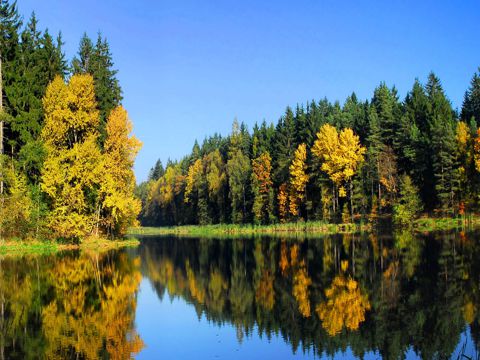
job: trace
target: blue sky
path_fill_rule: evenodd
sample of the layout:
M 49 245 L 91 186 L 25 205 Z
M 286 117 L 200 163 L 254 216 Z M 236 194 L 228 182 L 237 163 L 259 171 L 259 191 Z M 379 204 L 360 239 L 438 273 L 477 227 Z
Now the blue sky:
M 195 140 L 216 132 L 227 134 L 235 117 L 252 127 L 257 120 L 277 121 L 287 106 L 325 97 L 342 101 L 354 90 L 361 99 L 369 98 L 381 80 L 397 87 L 402 99 L 417 77 L 423 82 L 431 70 L 437 73 L 454 107 L 460 107 L 466 89 L 473 74 L 480 65 L 480 3 L 476 1 L 258 1 L 249 0 L 225 1 L 159 1 L 85 0 L 81 2 L 61 0 L 19 0 L 19 9 L 26 19 L 35 10 L 41 28 L 48 27 L 51 33 L 62 31 L 66 44 L 64 49 L 69 60 L 76 52 L 83 32 L 94 38 L 99 30 L 108 38 L 124 95 L 124 103 L 134 123 L 135 133 L 144 143 L 135 167 L 138 181 L 144 180 L 156 159 L 178 159 L 190 151 Z

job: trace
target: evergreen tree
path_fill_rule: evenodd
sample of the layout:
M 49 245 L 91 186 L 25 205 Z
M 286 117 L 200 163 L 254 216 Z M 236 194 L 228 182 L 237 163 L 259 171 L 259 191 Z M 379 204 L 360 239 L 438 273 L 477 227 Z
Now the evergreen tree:
M 161 177 L 164 175 L 165 171 L 163 167 L 162 163 L 160 159 L 158 159 L 154 167 L 151 168 L 148 179 L 150 180 L 148 181 L 156 181 Z
M 398 122 L 396 117 L 397 113 L 398 101 L 395 89 L 389 89 L 383 81 L 375 90 L 372 103 L 376 110 L 379 120 L 379 124 L 382 131 L 382 136 L 385 144 L 389 145 L 393 145 L 394 137 L 396 131 L 396 127 Z
M 423 206 L 420 198 L 418 194 L 418 190 L 413 183 L 411 179 L 408 175 L 402 175 L 400 183 L 400 195 L 398 203 L 394 207 L 393 212 L 393 216 L 394 222 L 400 225 L 405 226 L 411 226 L 416 215 L 422 211 Z
M 21 36 L 21 42 L 18 48 L 19 55 L 15 61 L 17 72 L 14 83 L 5 90 L 10 104 L 10 132 L 11 137 L 9 141 L 11 152 L 20 160 L 20 165 L 31 181 L 37 181 L 45 154 L 42 143 L 39 137 L 43 124 L 43 112 L 42 99 L 49 83 L 57 76 L 64 76 L 66 69 L 60 42 L 57 46 L 53 45 L 52 39 L 47 30 L 42 36 L 37 27 L 38 21 L 33 13 Z
M 274 171 L 274 180 L 277 185 L 288 182 L 289 168 L 295 149 L 295 125 L 293 112 L 290 107 L 287 107 L 285 115 L 280 119 L 277 125 L 273 141 L 274 157 L 273 155 Z
M 111 110 L 120 104 L 122 99 L 122 91 L 116 76 L 118 71 L 113 68 L 114 65 L 108 42 L 99 32 L 95 46 L 91 40 L 85 33 L 80 42 L 78 54 L 72 61 L 72 68 L 73 74 L 90 74 L 94 77 L 96 99 L 100 113 L 100 140 L 102 144 L 106 135 L 105 130 L 106 120 Z
M 477 123 L 480 124 L 480 75 L 476 72 L 473 76 L 469 87 L 465 94 L 462 108 L 461 113 L 461 117 L 465 122 L 469 122 L 473 117 Z
M 426 87 L 426 90 L 429 101 L 428 108 L 428 119 L 430 127 L 430 134 L 432 161 L 436 195 L 440 206 L 445 210 L 454 208 L 455 196 L 459 186 L 459 179 L 458 166 L 456 156 L 456 125 L 451 106 L 443 91 L 440 81 L 433 73 L 430 73 Z

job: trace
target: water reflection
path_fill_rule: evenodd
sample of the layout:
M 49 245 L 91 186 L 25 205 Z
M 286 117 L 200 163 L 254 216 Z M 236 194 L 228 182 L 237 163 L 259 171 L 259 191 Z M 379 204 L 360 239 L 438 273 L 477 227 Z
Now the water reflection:
M 239 342 L 245 337 L 258 336 L 269 339 L 279 334 L 292 346 L 292 352 L 304 351 L 333 356 L 349 348 L 356 357 L 377 354 L 384 358 L 403 358 L 408 354 L 427 359 L 456 357 L 468 331 L 477 345 L 468 347 L 469 356 L 476 354 L 480 332 L 477 312 L 480 274 L 476 259 L 480 254 L 475 234 L 459 234 L 419 236 L 406 232 L 389 235 L 336 236 L 319 239 L 303 239 L 295 240 L 266 238 L 244 239 L 145 239 L 139 249 L 142 260 L 142 271 L 151 281 L 160 299 L 167 293 L 172 297 L 184 299 L 211 323 L 219 325 L 231 324 L 236 328 Z
M 389 235 L 336 236 L 314 239 L 251 238 L 243 239 L 145 238 L 137 250 L 111 252 L 103 255 L 71 253 L 58 256 L 0 259 L 0 359 L 46 358 L 51 359 L 124 359 L 139 355 L 148 358 L 152 349 L 162 356 L 193 358 L 213 357 L 211 350 L 225 353 L 228 358 L 260 357 L 261 350 L 266 358 L 280 355 L 278 343 L 289 345 L 288 354 L 298 357 L 331 356 L 370 357 L 392 359 L 409 357 L 434 358 L 457 358 L 464 343 L 468 341 L 465 354 L 477 357 L 480 338 L 479 314 L 480 252 L 479 235 L 474 233 L 441 234 L 420 236 L 406 232 Z M 222 329 L 231 329 L 230 340 L 217 337 Z M 144 320 L 160 315 L 145 328 Z M 240 350 L 250 346 L 249 356 Z
M 134 319 L 136 303 L 136 294 L 141 278 L 139 268 L 141 260 L 129 258 L 123 251 L 101 255 L 75 254 L 53 257 L 27 257 L 20 259 L 4 259 L 0 261 L 0 300 L 1 304 L 0 321 L 0 359 L 16 358 L 21 359 L 39 358 L 56 359 L 96 359 L 100 358 L 123 359 L 128 358 L 142 349 L 143 343 L 134 327 Z

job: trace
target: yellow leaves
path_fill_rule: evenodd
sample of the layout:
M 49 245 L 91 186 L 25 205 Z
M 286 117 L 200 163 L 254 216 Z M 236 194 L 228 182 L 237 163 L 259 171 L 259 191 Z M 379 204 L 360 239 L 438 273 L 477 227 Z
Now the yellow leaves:
M 294 271 L 293 280 L 293 295 L 297 301 L 299 308 L 300 313 L 305 317 L 310 317 L 311 313 L 309 295 L 309 286 L 313 283 L 308 275 L 304 261 L 301 261 L 298 268 Z
M 358 136 L 354 134 L 352 129 L 348 128 L 343 129 L 339 134 L 334 126 L 326 124 L 321 127 L 319 132 L 312 148 L 312 153 L 323 162 L 321 168 L 337 186 L 351 179 L 357 171 L 359 166 L 364 160 L 364 155 L 367 149 L 361 145 Z
M 61 78 L 57 77 L 48 87 L 43 101 L 45 116 L 45 124 L 41 134 L 47 151 L 47 155 L 42 172 L 41 188 L 52 200 L 53 209 L 49 217 L 49 226 L 58 236 L 66 238 L 78 238 L 87 234 L 92 228 L 94 220 L 94 214 L 87 211 L 88 205 L 87 195 L 89 190 L 99 185 L 100 179 L 104 176 L 100 150 L 97 143 L 98 135 L 98 112 L 96 108 L 93 79 L 90 75 L 76 75 L 71 78 L 69 83 L 65 84 Z
M 59 76 L 48 86 L 44 99 L 45 125 L 42 131 L 42 136 L 48 154 L 42 172 L 41 189 L 50 197 L 53 209 L 49 217 L 49 226 L 57 235 L 66 238 L 80 238 L 92 232 L 95 226 L 101 223 L 110 233 L 123 234 L 129 226 L 133 225 L 140 210 L 140 201 L 134 198 L 135 177 L 132 169 L 135 157 L 142 145 L 135 137 L 130 135 L 132 128 L 127 112 L 120 106 L 112 110 L 107 121 L 107 136 L 102 154 L 98 141 L 99 115 L 95 98 L 93 78 L 89 75 L 74 75 L 66 85 Z
M 306 149 L 306 144 L 300 144 L 295 152 L 293 161 L 289 168 L 290 174 L 290 205 L 289 209 L 291 214 L 294 216 L 299 216 L 299 207 L 304 199 L 305 197 L 305 191 L 307 183 L 308 183 L 309 177 L 306 173 L 306 158 L 307 154 Z
M 210 196 L 220 196 L 221 192 L 226 181 L 225 165 L 223 162 L 222 157 L 220 151 L 217 149 L 204 157 L 206 172 L 206 179 Z
M 273 183 L 271 179 L 271 156 L 267 153 L 262 153 L 260 156 L 252 161 L 252 167 L 253 177 L 254 183 L 258 186 L 260 194 L 268 194 Z
M 316 311 L 322 322 L 322 325 L 329 335 L 334 336 L 342 331 L 344 326 L 349 330 L 357 330 L 360 324 L 365 321 L 365 314 L 371 307 L 366 294 L 363 294 L 358 285 L 357 281 L 341 275 L 334 278 L 330 287 L 325 292 L 327 300 L 317 306 Z
M 132 124 L 125 109 L 120 106 L 112 110 L 108 118 L 106 128 L 107 132 L 107 136 L 104 147 L 103 162 L 103 169 L 106 173 L 102 177 L 101 189 L 103 216 L 103 224 L 109 232 L 111 231 L 118 235 L 123 235 L 129 227 L 133 225 L 141 209 L 140 201 L 134 197 L 135 177 L 133 170 L 134 160 L 141 146 L 141 142 L 136 137 L 131 135 L 132 129 Z
M 45 117 L 45 123 L 42 132 L 42 138 L 46 145 L 48 151 L 52 151 L 58 148 L 70 148 L 74 143 L 82 141 L 85 136 L 93 135 L 98 136 L 99 115 L 95 98 L 93 77 L 89 75 L 74 75 L 66 85 L 61 78 L 57 76 L 47 88 L 43 101 Z
M 460 153 L 464 154 L 466 151 L 467 146 L 470 141 L 471 138 L 470 133 L 468 127 L 466 123 L 460 120 L 457 124 L 456 133 L 456 137 L 457 143 Z
M 475 167 L 478 172 L 480 172 L 480 127 L 477 131 L 477 135 L 474 141 L 474 159 Z
M 279 210 L 279 214 L 280 222 L 283 223 L 285 222 L 288 214 L 288 202 L 287 185 L 285 184 L 281 184 L 283 185 L 280 185 L 277 197 L 278 204 Z
M 26 236 L 30 225 L 30 219 L 33 207 L 33 204 L 28 189 L 27 178 L 13 168 L 13 163 L 8 166 L 4 166 L 2 175 L 7 195 L 8 196 L 2 197 L 2 206 L 0 206 L 0 230 L 2 230 L 4 236 Z
M 252 185 L 254 196 L 253 212 L 255 216 L 255 220 L 259 223 L 269 221 L 269 216 L 272 210 L 272 205 L 271 201 L 272 187 L 273 183 L 271 177 L 271 173 L 272 169 L 271 164 L 271 158 L 268 152 L 265 152 L 252 161 Z
M 188 173 L 186 178 L 185 197 L 184 201 L 187 203 L 190 202 L 190 196 L 193 192 L 198 191 L 201 181 L 203 174 L 203 165 L 201 159 L 197 159 L 188 169 Z

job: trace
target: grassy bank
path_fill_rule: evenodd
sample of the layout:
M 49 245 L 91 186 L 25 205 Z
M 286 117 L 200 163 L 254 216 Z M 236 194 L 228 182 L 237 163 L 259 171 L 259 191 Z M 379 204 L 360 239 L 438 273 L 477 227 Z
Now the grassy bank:
M 202 225 L 191 225 L 168 227 L 144 227 L 132 228 L 128 231 L 130 235 L 178 235 L 201 236 L 250 235 L 258 234 L 273 235 L 280 235 L 311 234 L 325 235 L 343 233 L 356 233 L 370 230 L 370 225 L 366 224 L 331 224 L 318 221 L 313 221 L 309 222 L 303 222 L 279 224 L 267 225 L 240 225 L 234 224 Z
M 63 244 L 53 241 L 25 240 L 0 240 L 0 255 L 5 256 L 18 256 L 30 254 L 43 255 L 47 255 L 69 250 L 93 251 L 97 251 L 99 252 L 126 247 L 133 247 L 138 246 L 139 242 L 137 239 L 131 238 L 127 239 L 111 240 L 95 237 L 93 238 L 87 238 L 79 244 Z
M 376 226 L 368 223 L 352 224 L 335 224 L 318 221 L 265 225 L 248 225 L 228 224 L 206 225 L 190 225 L 167 227 L 138 227 L 129 229 L 129 235 L 165 235 L 188 236 L 199 236 L 203 237 L 212 236 L 228 236 L 251 235 L 257 234 L 291 236 L 302 235 L 317 235 L 350 234 L 371 231 Z M 422 232 L 454 230 L 457 229 L 471 229 L 480 226 L 480 216 L 476 215 L 469 215 L 459 218 L 444 218 L 422 217 L 413 221 L 413 225 L 412 230 Z M 391 223 L 390 219 L 383 219 L 383 223 Z

